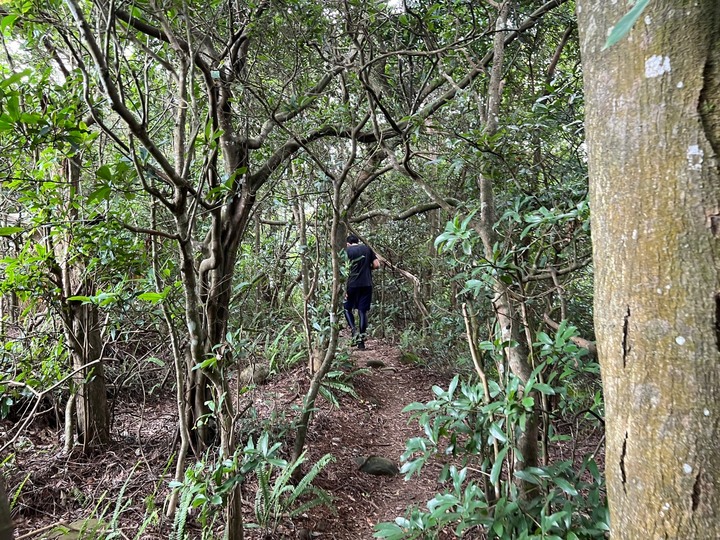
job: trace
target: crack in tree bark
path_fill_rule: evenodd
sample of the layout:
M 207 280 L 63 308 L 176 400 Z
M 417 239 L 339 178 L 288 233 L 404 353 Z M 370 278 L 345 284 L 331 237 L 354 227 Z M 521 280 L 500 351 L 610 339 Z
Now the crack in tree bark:
M 628 435 L 625 431 L 625 437 L 623 441 L 623 445 L 619 463 L 621 474 L 622 484 L 624 493 L 627 494 L 626 485 L 627 480 L 625 466 L 625 459 L 627 452 L 627 441 Z
M 715 293 L 715 325 L 716 343 L 716 347 L 720 352 L 720 293 Z
M 629 320 L 630 316 L 630 309 L 628 305 L 626 314 L 624 318 L 623 327 L 623 336 L 622 345 L 623 353 L 622 357 L 623 363 L 623 368 L 626 368 L 627 364 L 627 357 L 630 352 L 631 347 L 628 343 Z
M 720 51 L 717 46 L 720 41 L 720 4 L 716 4 L 711 19 L 715 23 L 711 26 L 713 35 L 708 41 L 708 49 L 703 74 L 703 83 L 698 104 L 698 111 L 705 136 L 713 150 L 715 159 L 715 167 L 720 168 L 720 124 L 720 110 L 717 106 L 717 101 L 720 96 L 720 77 L 718 73 L 720 69 Z
M 701 479 L 702 469 L 699 469 L 694 482 L 692 496 L 692 508 L 693 512 L 698 508 L 700 500 L 702 494 Z

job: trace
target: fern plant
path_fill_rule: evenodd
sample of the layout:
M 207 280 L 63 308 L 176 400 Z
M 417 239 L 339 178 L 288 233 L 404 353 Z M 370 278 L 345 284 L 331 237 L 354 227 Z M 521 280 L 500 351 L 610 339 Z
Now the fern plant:
M 330 454 L 326 454 L 315 463 L 296 485 L 293 484 L 293 474 L 304 464 L 306 456 L 303 452 L 296 462 L 292 463 L 274 461 L 261 464 L 256 470 L 258 485 L 255 500 L 255 522 L 246 524 L 248 528 L 262 529 L 265 535 L 275 535 L 282 518 L 292 519 L 299 516 L 311 508 L 321 505 L 330 505 L 332 499 L 327 492 L 311 484 L 317 475 L 333 458 Z
M 340 402 L 335 392 L 339 392 L 347 394 L 358 400 L 361 400 L 354 388 L 352 380 L 355 376 L 367 373 L 369 371 L 363 367 L 347 373 L 341 370 L 334 370 L 327 373 L 321 384 L 319 392 L 333 407 L 340 408 Z

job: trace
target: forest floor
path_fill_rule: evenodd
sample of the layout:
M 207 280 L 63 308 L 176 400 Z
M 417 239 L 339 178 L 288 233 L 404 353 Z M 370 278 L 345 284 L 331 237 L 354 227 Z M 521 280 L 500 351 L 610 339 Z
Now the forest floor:
M 47 538 L 74 540 L 81 536 L 58 534 L 58 525 L 92 523 L 117 533 L 92 535 L 87 538 L 167 539 L 171 536 L 173 521 L 163 517 L 163 505 L 167 503 L 176 441 L 176 414 L 174 394 L 168 391 L 155 393 L 126 389 L 121 398 L 113 401 L 112 445 L 103 452 L 87 457 L 78 450 L 66 455 L 62 449 L 62 428 L 38 421 L 20 434 L 11 452 L 0 456 L 0 472 L 6 476 L 16 529 L 16 539 Z M 413 402 L 426 402 L 434 398 L 433 385 L 447 388 L 452 375 L 415 363 L 404 363 L 400 349 L 387 341 L 370 339 L 366 350 L 352 350 L 349 360 L 339 367 L 353 384 L 355 396 L 335 390 L 339 408 L 319 396 L 306 444 L 307 456 L 305 471 L 327 453 L 335 458 L 317 475 L 314 484 L 332 495 L 332 508 L 320 505 L 292 518 L 281 515 L 272 534 L 257 529 L 245 531 L 247 540 L 295 539 L 344 540 L 372 539 L 374 525 L 405 515 L 407 507 L 418 506 L 423 509 L 439 489 L 438 476 L 442 464 L 436 461 L 425 466 L 420 473 L 406 481 L 403 475 L 390 477 L 369 475 L 359 470 L 355 458 L 375 455 L 390 459 L 399 467 L 407 439 L 422 435 L 422 430 L 403 409 Z M 240 408 L 248 407 L 240 432 L 256 436 L 265 428 L 291 447 L 294 434 L 291 425 L 311 380 L 306 369 L 302 366 L 275 376 L 241 396 Z M 551 459 L 574 459 L 584 453 L 601 451 L 598 459 L 602 468 L 601 433 L 595 431 L 578 436 L 578 431 L 568 426 L 573 441 L 553 446 Z M 257 483 L 250 479 L 243 487 L 244 523 L 253 523 Z M 7 420 L 0 422 L 0 443 L 15 435 L 15 426 Z M 197 515 L 188 519 L 189 539 L 201 538 Z M 221 538 L 221 516 L 216 531 L 204 538 Z M 370 361 L 382 362 L 382 368 L 367 368 Z M 156 520 L 146 518 L 156 510 Z M 471 537 L 482 538 L 478 530 Z
M 446 386 L 451 378 L 419 365 L 403 363 L 399 349 L 386 341 L 370 339 L 364 351 L 354 349 L 344 371 L 349 372 L 364 368 L 351 378 L 356 396 L 336 391 L 340 406 L 336 407 L 320 396 L 307 440 L 307 465 L 329 452 L 334 458 L 319 474 L 314 483 L 332 495 L 332 508 L 317 506 L 291 521 L 283 519 L 274 533 L 266 536 L 258 531 L 248 531 L 245 538 L 312 538 L 342 540 L 372 539 L 374 525 L 404 515 L 407 506 L 423 506 L 437 492 L 439 464 L 429 465 L 407 482 L 402 475 L 391 477 L 369 475 L 359 470 L 355 457 L 375 455 L 390 459 L 399 467 L 406 439 L 421 434 L 416 422 L 410 422 L 410 413 L 401 412 L 408 403 L 433 399 L 432 385 Z M 168 538 L 172 525 L 169 519 L 150 524 L 138 537 L 138 530 L 153 506 L 161 507 L 169 494 L 168 484 L 174 469 L 169 462 L 176 429 L 174 395 L 152 396 L 142 393 L 136 401 L 126 396 L 114 403 L 113 444 L 103 453 L 85 458 L 80 452 L 63 453 L 60 428 L 36 423 L 19 436 L 12 453 L 1 457 L 16 525 L 16 538 L 78 538 L 58 535 L 58 524 L 80 524 L 89 518 L 100 518 L 105 524 L 115 521 L 122 532 L 117 538 Z M 243 396 L 254 404 L 256 426 L 288 427 L 310 383 L 305 368 L 299 367 L 293 371 L 276 376 Z M 244 488 L 245 522 L 252 522 L 256 487 L 251 481 Z M 0 441 L 14 435 L 15 427 L 7 421 L 0 423 Z M 189 519 L 190 538 L 200 538 L 200 532 Z M 383 367 L 372 369 L 366 367 L 368 360 L 382 361 Z M 291 442 L 289 430 L 284 435 Z

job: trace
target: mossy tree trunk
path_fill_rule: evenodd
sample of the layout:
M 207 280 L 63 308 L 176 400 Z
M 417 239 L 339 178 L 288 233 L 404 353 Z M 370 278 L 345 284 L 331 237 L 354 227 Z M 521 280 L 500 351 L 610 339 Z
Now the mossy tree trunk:
M 609 30 L 629 9 L 626 2 L 577 2 L 585 81 L 595 275 L 595 320 L 607 415 L 606 470 L 613 536 L 619 538 L 720 538 L 720 447 L 718 443 L 720 412 L 720 250 L 720 175 L 718 171 L 718 143 L 720 139 L 720 4 L 715 0 L 653 0 L 629 34 L 615 46 L 602 51 Z

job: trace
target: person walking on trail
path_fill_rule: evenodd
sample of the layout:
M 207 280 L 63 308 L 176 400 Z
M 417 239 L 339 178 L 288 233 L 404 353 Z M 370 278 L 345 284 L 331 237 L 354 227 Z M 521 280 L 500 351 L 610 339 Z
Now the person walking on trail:
M 368 313 L 370 309 L 372 297 L 372 271 L 380 267 L 380 262 L 372 249 L 365 245 L 360 243 L 359 238 L 352 234 L 347 237 L 346 253 L 350 264 L 347 285 L 347 292 L 344 304 L 344 313 L 351 330 L 354 344 L 361 350 L 365 349 L 365 335 L 368 324 Z M 358 312 L 359 328 L 356 324 L 353 312 L 356 308 Z

